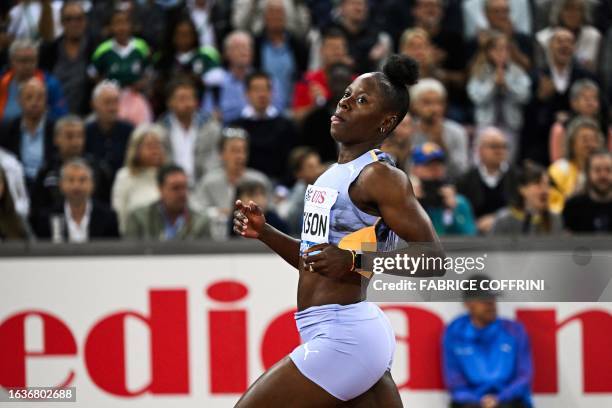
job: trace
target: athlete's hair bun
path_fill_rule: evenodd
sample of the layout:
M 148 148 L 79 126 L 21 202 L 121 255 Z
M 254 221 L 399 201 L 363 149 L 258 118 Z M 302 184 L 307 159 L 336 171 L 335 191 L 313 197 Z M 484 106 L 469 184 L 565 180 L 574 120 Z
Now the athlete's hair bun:
M 418 78 L 418 63 L 413 59 L 407 56 L 396 54 L 392 54 L 383 66 L 383 72 L 390 82 L 395 86 L 401 87 L 410 86 L 416 83 Z

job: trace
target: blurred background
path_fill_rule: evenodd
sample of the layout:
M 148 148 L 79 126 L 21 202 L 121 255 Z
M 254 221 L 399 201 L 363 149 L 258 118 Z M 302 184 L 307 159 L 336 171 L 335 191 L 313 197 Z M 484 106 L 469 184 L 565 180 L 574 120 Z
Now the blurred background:
M 576 248 L 612 248 L 612 27 L 612 1 L 603 0 L 252 0 L 2 1 L 0 7 L 0 385 L 7 387 L 76 385 L 79 403 L 86 407 L 190 405 L 229 407 L 258 375 L 299 343 L 292 318 L 297 275 L 257 243 L 236 239 L 230 228 L 233 201 L 253 200 L 264 209 L 267 221 L 282 232 L 300 237 L 305 188 L 337 159 L 337 147 L 329 133 L 329 119 L 348 84 L 359 74 L 379 69 L 392 52 L 407 55 L 419 62 L 420 80 L 411 90 L 411 111 L 381 146 L 409 176 L 416 194 L 443 240 L 495 246 L 524 261 L 539 253 L 528 249 L 530 241 L 547 240 L 551 246 L 541 254 L 559 253 L 554 242 L 569 242 Z M 399 338 L 394 374 L 407 406 L 504 407 L 612 407 L 611 355 L 604 340 L 612 335 L 611 303 L 501 303 L 487 296 L 462 303 L 385 304 Z

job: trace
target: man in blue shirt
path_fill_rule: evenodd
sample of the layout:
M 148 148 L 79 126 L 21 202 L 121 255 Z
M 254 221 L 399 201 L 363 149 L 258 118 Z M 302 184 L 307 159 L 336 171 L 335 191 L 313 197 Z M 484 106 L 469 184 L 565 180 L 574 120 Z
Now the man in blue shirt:
M 4 125 L 0 130 L 0 145 L 15 155 L 24 168 L 27 187 L 30 193 L 39 170 L 45 163 L 53 157 L 55 150 L 53 143 L 53 122 L 48 119 L 47 96 L 45 85 L 40 79 L 33 77 L 26 81 L 21 87 L 19 93 L 19 101 L 22 114 Z
M 206 116 L 213 114 L 226 125 L 240 118 L 241 112 L 247 105 L 245 79 L 253 70 L 253 39 L 249 33 L 237 30 L 229 34 L 224 41 L 224 54 L 228 62 L 227 69 L 221 71 L 214 81 L 209 77 L 205 78 L 205 82 L 208 88 L 204 95 L 202 102 L 202 111 Z M 273 104 L 280 112 L 284 109 L 280 92 L 280 85 L 273 80 Z
M 469 278 L 476 281 L 479 290 L 464 292 L 464 303 L 468 313 L 453 320 L 446 329 L 443 340 L 443 370 L 446 385 L 451 395 L 451 408 L 531 408 L 531 386 L 533 371 L 529 341 L 526 331 L 520 323 L 497 317 L 496 299 L 497 293 L 482 288 L 481 284 L 487 284 L 489 279 L 481 274 Z

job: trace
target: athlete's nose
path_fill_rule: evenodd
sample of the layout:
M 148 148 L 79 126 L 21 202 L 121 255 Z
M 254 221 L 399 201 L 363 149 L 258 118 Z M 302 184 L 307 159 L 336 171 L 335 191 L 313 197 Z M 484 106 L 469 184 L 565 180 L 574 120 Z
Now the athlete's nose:
M 338 108 L 342 109 L 343 110 L 348 110 L 350 109 L 350 105 L 348 102 L 348 98 L 344 97 L 338 102 Z

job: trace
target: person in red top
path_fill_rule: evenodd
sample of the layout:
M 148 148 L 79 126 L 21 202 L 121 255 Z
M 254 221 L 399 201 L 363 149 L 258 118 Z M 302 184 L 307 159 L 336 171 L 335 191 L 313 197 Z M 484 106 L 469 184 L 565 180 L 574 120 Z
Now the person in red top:
M 296 84 L 293 100 L 293 115 L 296 120 L 300 121 L 309 113 L 317 107 L 325 105 L 330 96 L 330 90 L 327 81 L 328 69 L 335 64 L 342 63 L 353 66 L 353 62 L 348 53 L 347 41 L 345 36 L 339 29 L 331 28 L 323 34 L 320 51 L 321 63 L 322 69 L 306 72 L 303 79 Z

